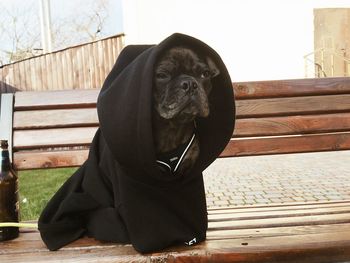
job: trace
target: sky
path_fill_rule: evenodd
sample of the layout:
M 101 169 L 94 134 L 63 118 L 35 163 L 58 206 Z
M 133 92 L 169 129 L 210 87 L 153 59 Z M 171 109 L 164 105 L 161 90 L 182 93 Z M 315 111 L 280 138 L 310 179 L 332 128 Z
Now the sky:
M 153 44 L 158 43 L 173 32 L 179 32 L 191 35 L 198 38 L 212 46 L 223 58 L 234 80 L 240 81 L 251 80 L 301 78 L 305 75 L 304 55 L 312 52 L 314 47 L 313 38 L 313 8 L 350 8 L 350 0 L 104 0 L 108 2 L 108 15 L 103 33 L 105 37 L 121 33 L 126 33 L 125 44 Z M 91 4 L 102 0 L 51 0 L 51 12 L 53 25 L 66 19 L 91 12 Z M 0 7 L 5 6 L 8 10 L 15 7 L 22 8 L 22 12 L 31 12 L 30 18 L 38 23 L 39 19 L 39 0 L 0 0 Z M 63 26 L 57 36 L 70 35 L 75 42 L 69 42 L 72 44 L 80 44 L 80 33 Z M 0 52 L 3 47 L 12 44 L 0 34 Z M 35 29 L 40 35 L 40 22 Z
M 123 0 L 123 6 L 125 14 L 124 29 L 127 34 L 126 39 L 126 44 L 143 43 L 157 43 L 175 31 L 184 33 L 200 39 L 215 49 L 223 59 L 234 81 L 242 81 L 276 79 L 303 78 L 305 74 L 305 65 L 304 56 L 314 50 L 314 9 L 323 8 L 350 8 L 350 0 L 204 0 Z
M 51 0 L 51 10 L 52 20 L 57 19 L 63 18 L 68 15 L 74 15 L 77 11 L 77 7 L 84 12 L 88 12 L 89 5 L 93 0 Z M 110 13 L 106 23 L 106 27 L 109 35 L 113 35 L 122 32 L 122 23 L 121 0 L 107 0 Z M 11 2 L 13 1 L 6 0 L 5 1 Z M 41 0 L 36 0 L 34 1 L 38 2 Z M 0 0 L 0 2 L 3 1 L 5 0 Z M 21 0 L 14 0 L 17 1 Z

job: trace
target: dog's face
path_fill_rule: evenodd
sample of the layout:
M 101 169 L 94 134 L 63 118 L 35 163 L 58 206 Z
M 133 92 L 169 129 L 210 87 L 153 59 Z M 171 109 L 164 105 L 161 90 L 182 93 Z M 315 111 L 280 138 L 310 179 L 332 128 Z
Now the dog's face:
M 165 53 L 159 60 L 155 68 L 154 77 L 154 85 L 153 96 L 155 109 L 162 118 L 176 120 L 181 123 L 193 121 L 195 117 L 207 117 L 209 113 L 209 107 L 208 96 L 212 88 L 211 79 L 220 73 L 210 58 L 205 58 L 199 57 L 193 50 L 183 47 L 174 47 Z

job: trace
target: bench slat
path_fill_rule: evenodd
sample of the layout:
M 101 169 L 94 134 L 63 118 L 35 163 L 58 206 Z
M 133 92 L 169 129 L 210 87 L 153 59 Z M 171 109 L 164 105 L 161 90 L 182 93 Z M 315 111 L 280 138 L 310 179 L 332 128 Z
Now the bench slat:
M 91 107 L 96 105 L 97 98 L 99 93 L 99 90 L 90 89 L 92 90 L 79 90 L 57 91 L 28 92 L 20 92 L 16 93 L 14 106 L 15 110 L 49 109 L 56 108 L 66 108 L 87 107 Z
M 89 150 L 68 150 L 66 151 L 27 151 L 29 152 L 23 151 L 14 153 L 14 165 L 17 170 L 21 170 L 41 168 L 48 168 L 71 167 L 76 167 L 82 165 L 88 157 Z
M 236 238 L 259 237 L 278 236 L 301 235 L 322 233 L 333 232 L 337 232 L 350 231 L 350 223 L 345 223 L 343 224 L 320 225 L 294 226 L 275 227 L 269 228 L 261 228 L 239 229 L 235 229 L 213 230 L 207 232 L 207 239 L 210 240 Z
M 286 211 L 290 210 L 294 211 L 301 210 L 308 210 L 312 212 L 313 210 L 321 208 L 327 208 L 346 207 L 350 207 L 350 200 L 341 200 L 339 201 L 313 202 L 309 202 L 305 203 L 305 202 L 298 203 L 296 202 L 280 204 L 256 205 L 249 205 L 237 207 L 223 208 L 212 208 L 208 211 L 210 215 L 225 214 L 232 213 L 245 213 L 250 212 L 254 213 L 259 212 L 265 212 L 269 211 L 273 212 L 278 211 Z
M 279 116 L 303 114 L 330 113 L 350 111 L 350 94 L 343 95 L 335 95 L 313 96 L 304 97 L 282 98 L 260 99 L 238 100 L 236 103 L 237 112 L 239 112 L 238 118 L 250 117 L 275 116 Z
M 248 220 L 228 220 L 216 222 L 209 222 L 208 230 L 239 229 L 260 228 L 282 227 L 287 226 L 310 225 L 331 224 L 350 223 L 350 213 L 346 213 L 342 214 L 326 214 L 322 215 L 300 216 L 289 217 L 271 218 L 263 218 Z
M 11 263 L 26 262 L 33 262 L 33 258 L 37 262 L 71 262 L 73 263 L 78 262 L 146 262 L 148 257 L 138 253 L 133 249 L 131 245 L 111 244 L 104 244 L 91 238 L 83 238 L 73 243 L 67 248 L 63 248 L 54 252 L 48 250 L 44 245 L 40 239 L 39 232 L 36 235 L 36 240 L 21 243 L 18 247 L 14 246 L 10 249 L 5 249 L 0 252 L 0 256 L 1 262 Z
M 258 138 L 248 139 L 232 139 L 221 154 L 221 157 L 240 156 L 245 156 L 252 155 L 294 153 L 313 152 L 337 150 L 350 150 L 350 133 L 339 133 L 337 134 L 309 135 L 286 137 L 275 137 L 265 138 L 262 140 Z
M 223 214 L 209 215 L 208 218 L 210 222 L 226 221 L 231 220 L 251 220 L 271 218 L 291 217 L 302 216 L 315 216 L 320 215 L 318 216 L 326 215 L 348 213 L 350 213 L 350 206 L 343 206 L 339 207 L 332 207 L 320 208 L 304 211 L 306 210 L 289 210 L 283 211 L 279 210 L 275 211 L 266 211 L 252 212 L 248 211 L 244 213 L 226 212 L 228 213 Z
M 343 261 L 350 258 L 350 242 L 345 240 L 350 234 L 347 226 L 338 225 L 340 231 L 331 231 L 333 228 L 317 233 L 301 234 L 297 235 L 293 234 L 281 236 L 264 236 L 260 237 L 255 235 L 244 237 L 241 236 L 216 240 L 209 240 L 192 247 L 186 247 L 182 246 L 168 249 L 162 253 L 147 254 L 143 255 L 138 253 L 129 245 L 124 245 L 112 243 L 102 243 L 90 238 L 85 238 L 78 240 L 55 252 L 51 252 L 47 250 L 40 239 L 38 231 L 28 240 L 20 243 L 15 240 L 4 243 L 5 245 L 0 252 L 0 256 L 1 262 L 32 262 L 34 257 L 37 262 L 56 262 L 60 261 L 69 262 L 101 262 L 101 260 L 111 262 L 218 262 L 222 263 L 227 262 L 305 262 L 306 258 L 308 263 L 337 262 Z
M 338 77 L 334 78 L 324 78 L 302 79 L 280 80 L 265 81 L 261 81 L 243 82 L 233 83 L 235 94 L 236 99 L 243 99 L 275 97 L 302 96 L 310 95 L 343 94 L 350 94 L 349 78 L 345 77 Z
M 221 155 L 221 157 L 238 156 L 281 153 L 282 150 L 284 153 L 320 151 L 331 150 L 335 148 L 341 150 L 350 149 L 350 133 L 345 133 L 341 134 L 309 135 L 306 136 L 266 138 L 264 140 L 254 139 L 232 139 Z M 86 149 L 78 152 L 72 151 L 32 152 L 32 151 L 14 152 L 14 163 L 18 170 L 26 169 L 50 167 L 57 167 L 78 166 L 84 162 L 87 156 L 88 152 Z M 88 135 L 93 136 L 94 134 L 93 128 L 80 128 L 83 129 L 91 129 L 90 133 L 80 142 L 87 146 L 90 142 L 92 138 Z M 59 140 L 61 134 L 59 130 L 56 135 L 56 139 Z M 57 145 L 62 146 L 63 142 L 61 141 L 56 141 Z M 76 143 L 73 138 L 70 142 L 71 144 Z M 62 159 L 62 162 L 58 163 L 53 160 L 59 160 Z M 42 147 L 45 143 L 43 140 L 41 145 L 36 145 Z M 66 140 L 65 145 L 69 144 Z M 60 130 L 64 129 L 56 129 Z
M 89 145 L 98 128 L 99 127 L 81 127 L 77 128 L 61 128 L 53 129 L 31 130 L 22 130 L 14 132 L 14 150 L 25 149 L 30 149 L 50 147 L 61 147 L 72 146 Z
M 13 127 L 15 130 L 22 129 L 49 128 L 54 127 L 58 128 L 59 127 L 89 126 L 98 126 L 98 120 L 96 108 L 82 108 L 80 109 L 67 109 L 45 110 L 22 111 L 18 111 L 14 113 L 14 120 Z
M 304 133 L 314 133 L 340 131 L 350 130 L 350 113 L 339 113 L 337 114 L 311 115 L 297 116 L 273 117 L 260 118 L 238 119 L 236 123 L 234 134 L 235 137 L 249 136 L 252 137 L 256 136 L 277 135 L 297 134 Z M 40 128 L 63 127 L 88 126 L 98 126 L 98 118 L 96 108 L 83 108 L 81 109 L 69 109 L 26 111 L 18 111 L 14 113 L 14 120 L 13 127 L 15 130 L 22 129 L 35 129 Z
M 349 230 L 341 232 L 304 235 L 279 236 L 256 238 L 230 239 L 216 240 L 213 242 L 209 241 L 203 244 L 198 247 L 203 254 L 196 257 L 191 256 L 190 251 L 183 255 L 178 255 L 176 259 L 180 262 L 219 262 L 223 263 L 230 262 L 304 262 L 312 263 L 333 262 L 340 262 L 345 259 L 349 259 L 350 253 L 350 242 L 345 240 L 350 234 Z
M 347 78 L 317 78 L 315 79 L 305 79 L 281 80 L 267 81 L 245 82 L 233 83 L 233 87 L 235 91 L 236 99 L 259 98 L 288 97 L 312 95 L 350 94 L 350 86 L 348 85 L 349 79 Z M 71 105 L 75 106 L 80 103 L 95 104 L 98 96 L 99 90 L 85 90 L 63 91 L 54 91 L 22 92 L 16 93 L 15 110 L 27 109 L 31 109 L 43 107 L 46 108 L 52 108 L 56 106 L 60 108 L 64 105 Z
M 233 136 L 234 137 L 248 137 L 267 136 L 286 135 L 301 134 L 333 132 L 350 131 L 350 113 L 339 113 L 337 114 L 311 115 L 296 116 L 276 117 L 259 118 L 237 119 Z

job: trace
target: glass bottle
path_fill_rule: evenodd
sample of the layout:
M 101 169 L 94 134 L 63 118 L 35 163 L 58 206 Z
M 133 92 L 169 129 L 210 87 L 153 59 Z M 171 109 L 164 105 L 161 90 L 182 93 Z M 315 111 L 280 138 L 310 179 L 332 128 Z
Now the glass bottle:
M 18 208 L 18 189 L 17 176 L 11 166 L 9 156 L 8 145 L 7 140 L 0 140 L 0 223 L 8 222 L 12 222 L 19 223 Z M 15 238 L 19 236 L 19 231 L 18 227 L 0 227 L 0 241 L 10 240 Z

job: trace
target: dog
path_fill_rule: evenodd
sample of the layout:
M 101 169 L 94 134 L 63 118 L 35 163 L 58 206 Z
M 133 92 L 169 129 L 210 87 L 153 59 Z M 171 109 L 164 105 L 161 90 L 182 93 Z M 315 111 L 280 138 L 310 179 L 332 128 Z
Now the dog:
M 196 122 L 196 117 L 205 118 L 210 114 L 209 101 L 209 97 L 212 87 L 211 80 L 219 74 L 219 70 L 210 57 L 198 53 L 186 47 L 172 47 L 160 57 L 155 67 L 153 80 L 154 84 L 153 91 L 153 126 L 155 146 L 157 161 L 159 167 L 162 171 L 177 175 L 179 174 L 183 175 L 193 167 L 200 153 L 199 139 L 195 136 Z

